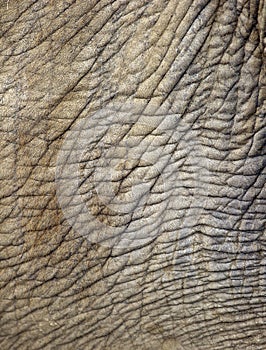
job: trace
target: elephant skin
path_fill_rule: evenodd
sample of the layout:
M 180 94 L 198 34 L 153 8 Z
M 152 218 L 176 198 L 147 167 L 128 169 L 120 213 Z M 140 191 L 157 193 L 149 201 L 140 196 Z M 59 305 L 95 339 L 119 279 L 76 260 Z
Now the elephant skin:
M 265 179 L 265 30 L 266 4 L 264 0 L 85 0 L 1 0 L 0 5 L 0 92 L 1 136 L 0 335 L 0 349 L 5 350 L 69 349 L 212 350 L 266 350 L 266 290 L 265 223 L 266 202 Z M 112 165 L 115 170 L 110 177 Z

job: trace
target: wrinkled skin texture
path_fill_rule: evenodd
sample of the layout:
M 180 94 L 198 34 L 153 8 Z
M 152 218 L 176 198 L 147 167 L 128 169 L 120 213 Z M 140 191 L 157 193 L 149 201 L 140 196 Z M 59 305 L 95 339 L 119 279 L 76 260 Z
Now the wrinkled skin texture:
M 234 349 L 261 350 L 266 349 L 265 170 L 265 109 L 263 105 L 265 89 L 264 44 L 265 4 L 263 0 L 193 0 L 159 0 L 75 1 L 27 0 L 2 2 L 0 10 L 1 86 L 1 212 L 0 349 L 133 349 L 222 350 Z M 171 200 L 177 205 L 171 212 L 172 229 L 157 236 L 148 244 L 130 249 L 93 244 L 68 224 L 57 201 L 55 179 L 56 158 L 67 132 L 78 121 L 112 102 L 123 104 L 129 100 L 145 108 L 150 104 L 162 114 L 177 114 L 198 133 L 198 139 L 208 163 L 207 176 L 199 180 L 199 195 L 203 203 L 199 217 L 189 228 L 186 237 L 180 234 L 189 202 Z M 185 166 L 181 172 L 183 179 L 187 176 Z

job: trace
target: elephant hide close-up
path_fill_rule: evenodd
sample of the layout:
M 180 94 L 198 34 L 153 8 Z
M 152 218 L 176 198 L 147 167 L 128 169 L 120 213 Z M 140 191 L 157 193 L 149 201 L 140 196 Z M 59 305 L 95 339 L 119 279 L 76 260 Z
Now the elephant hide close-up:
M 266 350 L 266 192 L 265 183 L 266 171 L 265 36 L 266 0 L 0 0 L 0 141 L 1 149 L 0 250 L 0 350 L 7 350 L 93 350 Z

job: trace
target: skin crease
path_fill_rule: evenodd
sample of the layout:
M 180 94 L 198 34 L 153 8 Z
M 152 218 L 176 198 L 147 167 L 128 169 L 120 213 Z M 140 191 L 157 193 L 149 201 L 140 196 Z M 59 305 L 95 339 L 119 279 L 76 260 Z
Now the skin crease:
M 1 138 L 0 323 L 0 348 L 4 350 L 15 349 L 97 349 L 253 350 L 265 350 L 266 346 L 265 173 L 265 68 L 263 55 L 265 48 L 265 1 L 261 0 L 170 0 L 64 1 L 38 0 L 0 1 L 0 92 Z M 70 225 L 58 199 L 56 178 L 57 160 L 68 134 L 81 121 L 97 121 L 99 111 L 110 106 L 139 109 L 142 119 L 127 124 L 128 113 L 117 129 L 108 123 L 106 134 L 94 132 L 95 141 L 113 144 L 129 135 L 129 140 L 147 140 L 164 151 L 155 162 L 168 155 L 177 174 L 177 181 L 169 186 L 167 173 L 150 198 L 147 213 L 153 209 L 161 223 L 151 228 L 152 239 L 137 246 L 106 245 L 89 241 L 83 233 Z M 106 224 L 111 231 L 134 222 L 130 213 L 118 213 L 102 207 L 99 199 L 93 197 L 90 210 L 96 223 Z M 150 165 L 142 145 L 138 157 L 143 157 L 139 164 L 124 162 L 123 154 L 117 153 L 119 170 L 136 168 L 140 177 L 145 177 L 141 171 Z M 126 199 L 131 179 L 129 170 L 115 193 Z M 157 116 L 161 124 L 151 127 L 149 116 Z M 86 162 L 97 153 L 97 148 L 84 154 Z M 83 165 L 82 171 L 89 177 L 90 166 Z M 150 229 L 139 219 L 144 235 Z M 171 125 L 171 115 L 177 116 L 178 124 Z M 158 172 L 151 172 L 151 179 L 159 177 Z M 108 120 L 100 116 L 97 125 Z M 162 130 L 169 117 L 169 128 Z M 162 182 L 165 190 L 159 191 Z

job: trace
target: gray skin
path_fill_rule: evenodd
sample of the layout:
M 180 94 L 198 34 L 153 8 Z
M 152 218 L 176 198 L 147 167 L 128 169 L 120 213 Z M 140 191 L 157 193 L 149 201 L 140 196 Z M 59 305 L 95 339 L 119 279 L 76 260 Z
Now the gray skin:
M 0 4 L 1 173 L 0 300 L 0 346 L 1 350 L 48 349 L 99 349 L 252 350 L 266 350 L 266 345 L 265 174 L 265 68 L 263 64 L 265 9 L 264 0 L 169 0 L 92 0 L 88 1 L 2 0 Z M 146 242 L 126 247 L 113 242 L 105 244 L 86 236 L 68 221 L 57 197 L 56 171 L 57 157 L 67 135 L 80 120 L 89 118 L 113 102 L 116 106 L 131 105 L 141 107 L 142 125 L 149 125 L 147 115 L 174 116 L 186 126 L 186 142 L 171 143 L 167 138 L 159 139 L 157 134 L 144 126 L 134 134 L 143 139 L 152 138 L 158 147 L 162 145 L 179 170 L 177 182 L 168 186 L 167 179 L 165 192 L 153 192 L 161 222 L 157 226 L 160 230 Z M 132 214 L 102 210 L 97 197 L 90 209 L 91 217 L 111 229 L 133 225 Z M 177 135 L 182 134 L 180 124 L 167 130 Z M 143 235 L 148 234 L 147 228 L 141 216 L 137 222 L 143 226 Z M 128 129 L 119 131 L 122 138 L 134 128 L 133 122 Z M 99 141 L 104 137 L 96 132 Z

